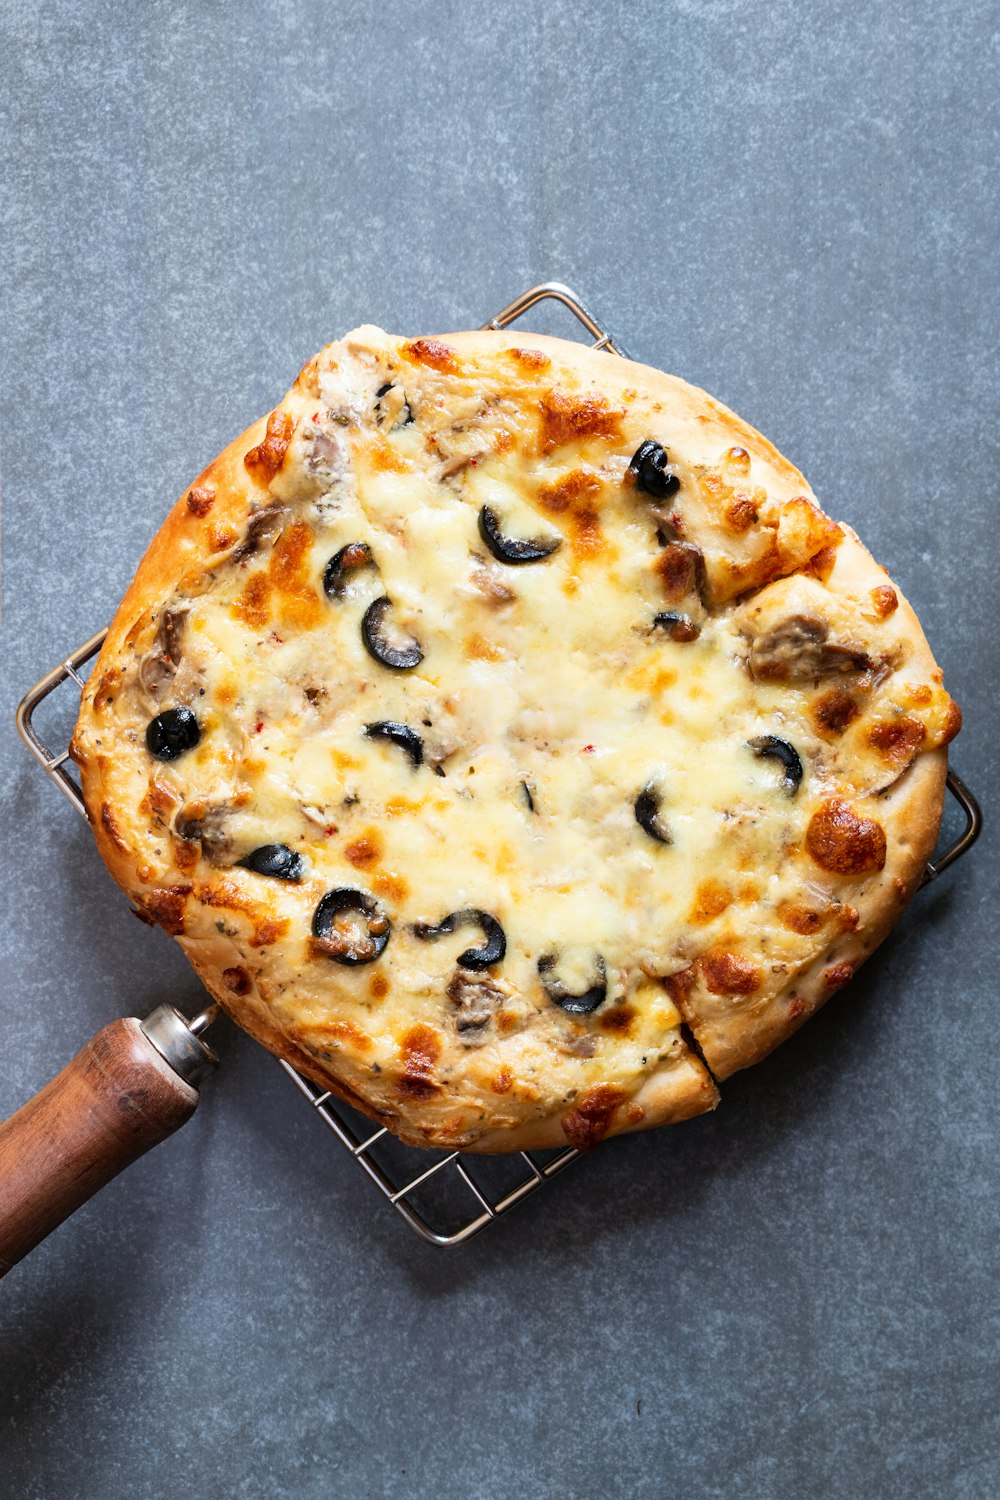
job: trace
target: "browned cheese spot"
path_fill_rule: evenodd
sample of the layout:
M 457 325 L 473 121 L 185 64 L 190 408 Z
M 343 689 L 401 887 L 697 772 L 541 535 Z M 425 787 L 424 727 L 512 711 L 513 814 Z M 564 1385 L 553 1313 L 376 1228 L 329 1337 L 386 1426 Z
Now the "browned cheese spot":
M 545 369 L 551 364 L 548 356 L 540 350 L 528 348 L 511 348 L 507 350 L 508 356 L 526 370 L 537 372 Z
M 739 955 L 724 948 L 719 947 L 710 950 L 701 956 L 698 962 L 705 985 L 712 993 L 720 995 L 748 995 L 754 993 L 760 988 L 762 981 L 761 971 L 755 964 Z
M 94 695 L 93 706 L 95 711 L 100 711 L 112 702 L 116 691 L 121 682 L 122 676 L 121 670 L 115 666 L 103 673 Z
M 221 552 L 232 546 L 236 540 L 236 533 L 230 526 L 211 525 L 208 530 L 208 538 L 210 550 L 214 552 Z
M 247 580 L 241 592 L 232 606 L 232 614 L 253 629 L 264 629 L 270 620 L 270 606 L 271 586 L 268 576 L 262 571 L 255 571 Z
M 854 966 L 849 962 L 842 962 L 826 970 L 824 974 L 824 983 L 827 989 L 832 992 L 840 989 L 850 981 L 854 973 Z
M 396 903 L 401 903 L 409 895 L 409 888 L 405 879 L 396 873 L 385 871 L 379 871 L 372 877 L 372 886 L 376 894 L 386 897 Z
M 842 688 L 833 688 L 821 694 L 812 705 L 811 712 L 815 728 L 821 736 L 837 736 L 843 733 L 858 716 L 860 712 L 860 707 L 850 692 Z
M 216 497 L 216 492 L 214 487 L 210 485 L 193 486 L 186 496 L 186 503 L 188 511 L 194 516 L 202 519 L 207 516 L 213 505 Z
M 349 1021 L 339 1020 L 312 1022 L 294 1029 L 314 1044 L 322 1046 L 324 1040 L 340 1043 L 344 1042 L 361 1053 L 371 1050 L 372 1040 L 366 1032 Z
M 472 660 L 481 660 L 495 662 L 503 661 L 508 659 L 508 652 L 502 647 L 496 643 L 491 641 L 479 633 L 474 633 L 465 641 L 465 655 Z
M 823 582 L 827 580 L 836 561 L 837 545 L 828 545 L 819 549 L 811 558 L 803 571 Z
M 619 1086 L 601 1082 L 589 1088 L 577 1103 L 575 1108 L 564 1116 L 561 1123 L 567 1140 L 579 1150 L 587 1150 L 597 1145 L 608 1134 L 615 1111 L 627 1098 L 625 1090 Z
M 287 918 L 277 918 L 267 912 L 260 903 L 248 897 L 231 881 L 221 880 L 215 885 L 206 885 L 198 887 L 197 898 L 204 905 L 236 912 L 246 916 L 252 924 L 253 931 L 249 941 L 251 947 L 269 946 L 288 931 L 290 923 Z
M 693 964 L 688 967 L 663 979 L 663 984 L 674 1003 L 682 1010 L 696 981 L 697 976 Z
M 747 532 L 759 519 L 759 511 L 751 496 L 744 491 L 736 490 L 726 509 L 725 516 L 728 529 L 736 533 Z
M 879 585 L 871 591 L 871 598 L 876 615 L 881 619 L 887 618 L 897 609 L 899 601 L 895 590 L 889 585 Z
M 902 767 L 912 759 L 924 740 L 926 729 L 920 720 L 907 717 L 900 717 L 871 724 L 867 732 L 868 741 L 887 765 L 894 767 Z
M 175 886 L 153 890 L 136 898 L 137 905 L 141 907 L 146 919 L 160 926 L 170 935 L 176 936 L 184 932 L 184 913 L 186 902 L 192 888 L 189 884 L 180 884 Z
M 422 338 L 404 344 L 402 351 L 403 356 L 416 363 L 433 368 L 441 372 L 454 374 L 459 372 L 459 366 L 455 352 L 450 346 L 436 339 Z
M 367 452 L 369 461 L 373 470 L 379 472 L 406 473 L 412 472 L 412 466 L 381 434 L 376 434 L 370 440 Z
M 383 841 L 377 829 L 368 829 L 345 846 L 344 856 L 351 865 L 360 869 L 368 869 L 380 860 L 383 850 Z
M 381 973 L 376 973 L 371 976 L 369 983 L 369 991 L 373 998 L 380 1000 L 385 998 L 389 991 L 390 987 L 389 982 L 385 975 Z
M 416 1024 L 404 1036 L 400 1047 L 403 1063 L 402 1073 L 395 1085 L 397 1092 L 405 1097 L 417 1099 L 426 1098 L 439 1091 L 439 1085 L 433 1081 L 433 1071 L 441 1051 L 440 1037 L 434 1029 L 424 1024 Z
M 600 438 L 610 443 L 621 439 L 621 422 L 624 412 L 611 408 L 606 398 L 598 396 L 577 397 L 554 388 L 543 396 L 540 403 L 541 425 L 539 440 L 539 452 L 544 455 L 565 443 L 590 438 Z
M 121 851 L 127 852 L 129 846 L 114 815 L 110 802 L 104 801 L 101 807 L 100 817 L 102 826 L 113 844 Z
M 199 841 L 175 839 L 171 839 L 174 861 L 177 868 L 187 875 L 193 870 L 201 855 L 201 846 Z
M 507 1093 L 511 1089 L 513 1082 L 513 1075 L 509 1067 L 503 1066 L 496 1073 L 491 1081 L 490 1086 L 493 1092 L 500 1095 Z
M 222 971 L 222 980 L 226 987 L 234 994 L 240 996 L 245 995 L 251 991 L 251 979 L 246 969 L 241 966 L 231 966 Z
M 597 555 L 605 545 L 600 524 L 600 511 L 596 500 L 602 490 L 602 482 L 595 473 L 583 469 L 571 472 L 552 484 L 542 486 L 538 493 L 539 504 L 549 514 L 560 519 L 568 526 L 570 543 L 576 557 L 591 557 Z
M 599 1019 L 599 1024 L 602 1030 L 609 1034 L 625 1038 L 631 1034 L 632 1025 L 637 1013 L 634 1007 L 627 1004 L 620 1004 L 604 1012 Z
M 801 935 L 806 936 L 816 933 L 823 926 L 828 914 L 805 905 L 790 902 L 780 904 L 777 910 L 778 917 L 784 926 Z
M 309 576 L 309 559 L 313 536 L 311 528 L 303 522 L 298 522 L 284 529 L 275 543 L 269 563 L 269 574 L 273 585 L 281 600 L 283 614 L 292 623 L 306 630 L 319 622 L 322 612 L 318 595 Z
M 266 488 L 279 470 L 283 462 L 292 436 L 294 421 L 290 414 L 278 408 L 269 415 L 264 440 L 244 456 L 244 466 L 249 475 L 259 484 Z
M 825 801 L 810 820 L 806 834 L 806 848 L 813 860 L 823 869 L 839 875 L 852 876 L 883 869 L 886 861 L 887 843 L 885 831 L 877 821 L 860 816 L 848 801 L 840 798 L 830 798 Z
M 724 884 L 714 878 L 710 878 L 698 885 L 689 915 L 689 922 L 700 925 L 712 920 L 726 910 L 733 900 L 733 894 Z

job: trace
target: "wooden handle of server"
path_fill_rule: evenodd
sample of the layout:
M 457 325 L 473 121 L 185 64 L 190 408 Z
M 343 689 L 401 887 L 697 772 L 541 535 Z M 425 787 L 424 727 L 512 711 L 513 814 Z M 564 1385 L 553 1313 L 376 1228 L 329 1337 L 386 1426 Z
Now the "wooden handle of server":
M 196 1110 L 199 1092 L 174 1069 L 146 1036 L 137 1018 L 117 1019 L 98 1033 L 49 1084 L 0 1126 L 0 1277 L 114 1176 L 176 1130 Z

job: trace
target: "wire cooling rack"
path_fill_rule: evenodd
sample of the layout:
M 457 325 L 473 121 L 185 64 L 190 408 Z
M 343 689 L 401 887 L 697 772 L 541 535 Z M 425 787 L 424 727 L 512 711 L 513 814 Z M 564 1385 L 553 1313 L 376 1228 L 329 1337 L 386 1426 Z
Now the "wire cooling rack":
M 496 1157 L 421 1150 L 403 1145 L 396 1137 L 299 1074 L 289 1063 L 278 1061 L 312 1109 L 414 1232 L 427 1242 L 446 1248 L 464 1243 L 564 1170 L 580 1153 L 573 1148 L 517 1153 Z M 68 748 L 50 750 L 34 718 L 42 704 L 60 690 L 63 701 L 72 694 L 75 719 L 76 696 L 85 685 L 88 669 L 107 634 L 102 630 L 66 657 L 25 695 L 17 710 L 17 729 L 35 758 L 80 814 L 87 817 L 80 787 L 72 772 Z M 483 326 L 497 330 L 510 326 L 541 302 L 553 302 L 568 310 L 579 323 L 578 337 L 588 336 L 592 347 L 629 359 L 623 345 L 599 324 L 576 294 L 561 283 L 549 282 L 530 288 Z M 928 884 L 971 847 L 981 828 L 981 812 L 975 798 L 954 771 L 948 773 L 948 788 L 964 819 L 964 827 L 928 865 L 922 883 Z M 191 1024 L 201 1031 L 207 1013 Z

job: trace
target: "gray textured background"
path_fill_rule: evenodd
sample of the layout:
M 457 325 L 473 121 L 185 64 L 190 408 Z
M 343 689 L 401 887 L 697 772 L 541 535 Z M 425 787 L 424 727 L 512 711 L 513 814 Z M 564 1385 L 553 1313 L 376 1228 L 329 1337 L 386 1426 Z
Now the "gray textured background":
M 108 617 L 168 503 L 232 435 L 276 401 L 308 354 L 366 318 L 411 333 L 479 323 L 530 282 L 555 275 L 577 286 L 635 353 L 706 386 L 759 426 L 804 469 L 831 513 L 855 524 L 916 604 L 967 720 L 954 760 L 985 800 L 997 792 L 998 214 L 997 16 L 993 3 L 683 0 L 674 5 L 422 3 L 116 5 L 1 1 L 3 609 L 0 685 L 0 1115 L 15 1107 L 105 1021 L 171 997 L 194 1008 L 199 991 L 167 939 L 134 923 L 101 869 L 85 829 L 27 759 L 11 722 L 19 692 Z M 0 1494 L 6 1497 L 569 1497 L 982 1497 L 999 1493 L 995 842 L 989 829 L 979 849 L 923 898 L 859 980 L 777 1056 L 727 1085 L 715 1117 L 605 1148 L 468 1248 L 449 1256 L 417 1243 L 323 1132 L 271 1059 L 230 1028 L 217 1027 L 224 1066 L 193 1122 L 80 1213 L 4 1282 L 0 1312 Z

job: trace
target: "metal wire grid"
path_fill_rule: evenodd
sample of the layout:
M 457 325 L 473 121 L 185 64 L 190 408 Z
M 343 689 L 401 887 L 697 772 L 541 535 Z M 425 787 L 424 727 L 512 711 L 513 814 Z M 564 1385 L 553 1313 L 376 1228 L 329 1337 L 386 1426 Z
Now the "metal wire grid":
M 384 1127 L 373 1128 L 373 1123 L 301 1075 L 287 1061 L 278 1061 L 310 1106 L 411 1229 L 427 1242 L 446 1248 L 464 1243 L 565 1169 L 580 1153 L 572 1147 L 546 1152 L 520 1152 L 497 1158 L 463 1156 L 460 1152 L 434 1153 L 405 1146 Z M 81 815 L 87 817 L 80 786 L 69 770 L 69 749 L 53 752 L 44 741 L 33 719 L 38 707 L 68 681 L 82 692 L 87 676 L 80 673 L 97 654 L 107 633 L 103 630 L 79 647 L 28 691 L 17 708 L 16 721 L 20 735 L 41 766 Z M 591 346 L 629 359 L 626 349 L 601 326 L 577 296 L 562 283 L 548 282 L 530 288 L 483 327 L 498 330 L 508 327 L 541 302 L 554 301 L 569 310 L 592 340 Z M 982 825 L 978 802 L 954 771 L 949 771 L 947 784 L 965 819 L 965 827 L 949 845 L 927 865 L 922 884 L 930 883 L 973 845 Z

